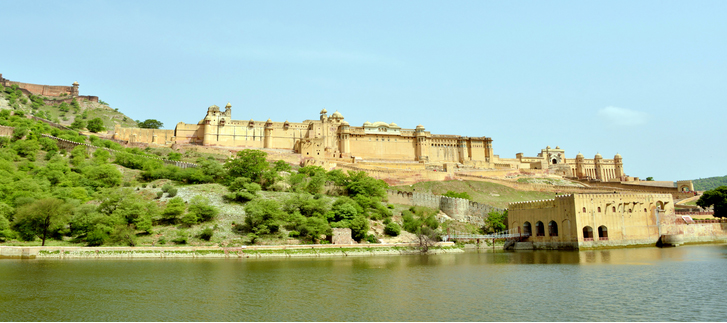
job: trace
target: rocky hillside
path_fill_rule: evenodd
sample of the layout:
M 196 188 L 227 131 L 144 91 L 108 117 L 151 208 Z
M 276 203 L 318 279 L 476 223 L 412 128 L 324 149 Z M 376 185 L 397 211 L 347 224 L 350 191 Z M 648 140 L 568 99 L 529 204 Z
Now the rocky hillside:
M 0 110 L 4 109 L 17 110 L 62 124 L 63 125 L 69 126 L 76 120 L 88 121 L 99 117 L 103 122 L 107 130 L 113 129 L 115 124 L 119 124 L 125 127 L 132 127 L 136 126 L 136 122 L 131 118 L 100 100 L 101 103 L 80 100 L 77 107 L 72 104 L 63 103 L 53 104 L 47 104 L 43 103 L 42 99 L 48 99 L 41 97 L 30 97 L 17 90 L 4 87 L 0 89 Z

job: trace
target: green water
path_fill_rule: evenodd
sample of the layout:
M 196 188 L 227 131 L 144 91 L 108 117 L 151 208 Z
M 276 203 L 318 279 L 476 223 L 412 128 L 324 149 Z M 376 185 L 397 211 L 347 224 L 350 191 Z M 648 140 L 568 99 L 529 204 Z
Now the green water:
M 727 319 L 727 276 L 727 245 L 705 245 L 664 249 L 648 248 L 571 252 L 531 252 L 473 253 L 427 256 L 385 256 L 352 258 L 207 260 L 180 259 L 160 260 L 0 260 L 0 321 L 377 321 L 723 321 Z

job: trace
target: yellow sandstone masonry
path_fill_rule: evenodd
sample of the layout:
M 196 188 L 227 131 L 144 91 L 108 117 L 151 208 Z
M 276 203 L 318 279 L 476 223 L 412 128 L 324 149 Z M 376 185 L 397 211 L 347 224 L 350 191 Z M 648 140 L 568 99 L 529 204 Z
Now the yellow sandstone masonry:
M 244 149 L 260 149 L 298 155 L 299 160 L 313 160 L 314 165 L 350 164 L 357 163 L 363 168 L 384 170 L 421 171 L 428 165 L 443 167 L 442 171 L 452 173 L 454 168 L 481 169 L 526 170 L 530 169 L 541 170 L 547 169 L 564 176 L 615 182 L 625 180 L 621 156 L 617 155 L 612 159 L 603 159 L 599 153 L 592 159 L 585 159 L 581 153 L 576 158 L 568 159 L 560 147 L 543 149 L 536 157 L 527 157 L 520 153 L 513 159 L 501 158 L 493 153 L 492 139 L 486 136 L 476 137 L 431 134 L 421 124 L 412 129 L 405 129 L 395 123 L 377 122 L 366 122 L 359 126 L 351 126 L 338 111 L 328 115 L 328 111 L 323 108 L 317 120 L 306 120 L 302 122 L 279 121 L 232 120 L 232 106 L 228 103 L 223 110 L 214 105 L 208 108 L 205 118 L 196 124 L 177 123 L 175 130 L 161 130 L 115 127 L 114 139 L 163 146 L 193 146 L 225 149 L 229 151 Z M 430 176 L 438 179 L 443 176 Z

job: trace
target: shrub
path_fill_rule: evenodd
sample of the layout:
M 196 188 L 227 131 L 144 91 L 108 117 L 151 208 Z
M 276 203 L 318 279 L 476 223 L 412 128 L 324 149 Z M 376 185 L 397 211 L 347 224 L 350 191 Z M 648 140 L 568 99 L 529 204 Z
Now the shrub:
M 160 199 L 164 194 L 164 192 L 162 191 L 158 192 L 157 193 L 157 197 L 155 198 Z
M 176 223 L 178 217 L 185 213 L 186 209 L 186 205 L 182 199 L 178 197 L 175 197 L 168 202 L 165 208 L 162 212 L 162 219 L 167 222 L 172 224 Z
M 103 121 L 99 118 L 95 118 L 89 121 L 88 122 L 86 128 L 90 131 L 96 133 L 106 130 L 103 124 Z
M 224 166 L 228 171 L 229 176 L 234 177 L 245 177 L 250 179 L 254 182 L 259 182 L 262 175 L 269 167 L 269 163 L 266 161 L 267 153 L 259 150 L 246 149 L 238 152 L 236 158 L 228 161 Z
M 459 193 L 449 190 L 451 191 L 448 191 L 444 194 L 442 195 L 445 196 L 455 198 L 460 198 L 464 199 L 471 200 L 471 198 L 467 192 L 463 192 Z
M 136 244 L 136 240 L 135 227 L 132 225 L 129 226 L 125 225 L 117 225 L 109 237 L 109 241 L 114 244 L 120 245 L 135 246 Z
M 76 118 L 72 124 L 71 123 L 70 128 L 75 129 L 82 129 L 86 127 L 86 122 L 79 118 Z
M 157 242 L 159 244 L 163 245 L 167 243 L 166 239 L 163 235 L 162 238 L 161 236 Z
M 386 225 L 384 229 L 384 233 L 388 235 L 393 237 L 397 236 L 401 233 L 401 229 L 399 225 L 395 222 L 391 222 Z
M 275 172 L 279 172 L 283 171 L 290 172 L 292 168 L 291 167 L 288 163 L 282 160 L 279 160 L 273 163 L 273 169 Z
M 366 237 L 366 241 L 370 243 L 379 243 L 379 242 L 375 235 L 371 234 L 368 234 Z
M 172 241 L 173 242 L 176 244 L 187 244 L 189 235 L 187 231 L 185 230 L 178 230 L 176 236 Z
M 244 231 L 251 232 L 260 235 L 278 232 L 281 220 L 285 213 L 280 210 L 280 204 L 274 200 L 253 200 L 245 205 L 245 214 L 246 212 Z
M 249 178 L 241 177 L 237 177 L 234 181 L 227 189 L 231 192 L 225 196 L 225 198 L 232 201 L 243 202 L 247 202 L 253 200 L 256 196 L 257 192 L 261 191 L 261 186 L 256 183 L 251 183 Z
M 366 238 L 367 233 L 369 229 L 369 224 L 368 220 L 362 215 L 358 215 L 352 219 L 349 223 L 349 227 L 351 230 L 353 239 L 360 242 L 362 240 Z
M 171 184 L 167 183 L 168 184 L 164 184 L 161 188 L 162 192 L 166 193 L 172 188 L 174 187 Z
M 181 218 L 181 223 L 187 226 L 191 226 L 197 224 L 198 220 L 196 214 L 192 213 L 185 213 Z
M 24 127 L 17 127 L 13 130 L 12 139 L 12 140 L 16 140 L 15 141 L 23 139 L 24 137 L 28 135 L 29 131 L 28 128 Z
M 216 217 L 219 212 L 219 210 L 213 206 L 209 205 L 209 200 L 205 197 L 197 195 L 191 199 L 190 204 L 188 208 L 190 213 L 194 213 L 200 222 L 204 222 L 209 221 Z
M 209 227 L 201 231 L 199 235 L 199 238 L 203 240 L 210 241 L 214 233 L 213 229 Z
M 176 196 L 178 192 L 177 188 L 172 188 L 168 190 L 168 193 L 167 191 L 169 197 L 174 197 Z

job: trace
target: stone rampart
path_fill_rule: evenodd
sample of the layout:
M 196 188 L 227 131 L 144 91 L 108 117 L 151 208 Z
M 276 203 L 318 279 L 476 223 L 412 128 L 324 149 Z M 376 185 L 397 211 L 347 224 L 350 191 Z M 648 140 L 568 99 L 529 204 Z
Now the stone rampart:
M 624 190 L 648 193 L 671 194 L 674 200 L 679 200 L 695 196 L 693 192 L 680 192 L 677 187 L 665 187 L 636 184 L 626 184 L 619 182 L 607 182 L 597 181 L 579 180 L 582 182 L 590 186 L 610 190 Z
M 59 138 L 55 137 L 51 135 L 44 134 L 41 136 L 52 139 L 56 141 L 59 148 L 70 151 L 77 146 L 81 145 L 86 147 L 87 152 L 90 154 L 98 149 L 102 149 L 108 151 L 113 154 L 120 152 L 118 151 L 103 147 L 99 147 L 97 146 L 84 143 L 80 143 Z M 197 164 L 185 162 L 169 160 L 165 159 L 148 156 L 140 155 L 136 155 L 146 158 L 151 159 L 161 160 L 164 164 L 176 166 L 180 168 L 194 168 L 199 166 Z
M 610 192 L 617 191 L 622 191 L 625 189 L 613 188 L 601 188 L 572 186 L 554 185 L 530 183 L 523 183 L 480 175 L 474 175 L 459 173 L 455 173 L 456 177 L 461 179 L 483 181 L 504 185 L 514 189 L 530 191 L 553 192 L 584 193 Z
M 493 206 L 459 198 L 454 198 L 427 193 L 413 192 L 406 192 L 391 190 L 387 190 L 387 198 L 390 203 L 407 205 L 428 207 L 441 210 L 449 216 L 461 221 L 482 225 L 490 212 L 504 212 L 505 209 L 498 208 Z
M 450 173 L 427 170 L 416 170 L 390 169 L 384 167 L 378 166 L 371 167 L 371 166 L 360 167 L 338 162 L 336 168 L 344 170 L 362 171 L 366 172 L 369 176 L 386 181 L 390 185 L 408 185 L 425 181 L 440 181 L 453 179 Z
M 57 123 L 50 121 L 46 119 L 40 118 L 35 116 L 31 116 L 28 118 L 34 119 L 34 120 L 43 122 L 53 127 L 64 130 L 72 130 L 73 132 L 73 129 L 67 127 Z
M 66 95 L 71 96 L 74 92 L 73 86 L 57 86 L 43 85 L 27 83 L 11 81 L 4 81 L 4 86 L 10 86 L 17 85 L 21 89 L 25 90 L 35 95 L 39 95 L 48 96 L 58 97 L 62 95 Z
M 13 133 L 15 128 L 13 127 L 4 126 L 0 126 L 0 136 L 12 136 Z
M 70 151 L 77 146 L 81 145 L 86 147 L 87 152 L 90 154 L 98 149 L 102 149 L 108 151 L 113 154 L 119 152 L 108 148 L 82 143 L 71 141 L 45 134 L 41 136 L 56 140 L 58 148 Z M 170 160 L 148 156 L 138 155 L 142 157 L 159 160 L 168 165 L 173 165 L 182 168 L 194 168 L 199 166 L 194 163 L 183 162 Z M 15 127 L 0 126 L 0 136 L 12 136 Z M 43 120 L 43 119 L 37 118 Z
M 72 104 L 70 103 L 75 99 L 78 101 L 87 101 L 99 103 L 99 97 L 95 96 L 75 96 L 77 97 L 55 98 L 44 98 L 43 100 L 45 105 L 58 105 L 62 103 Z

